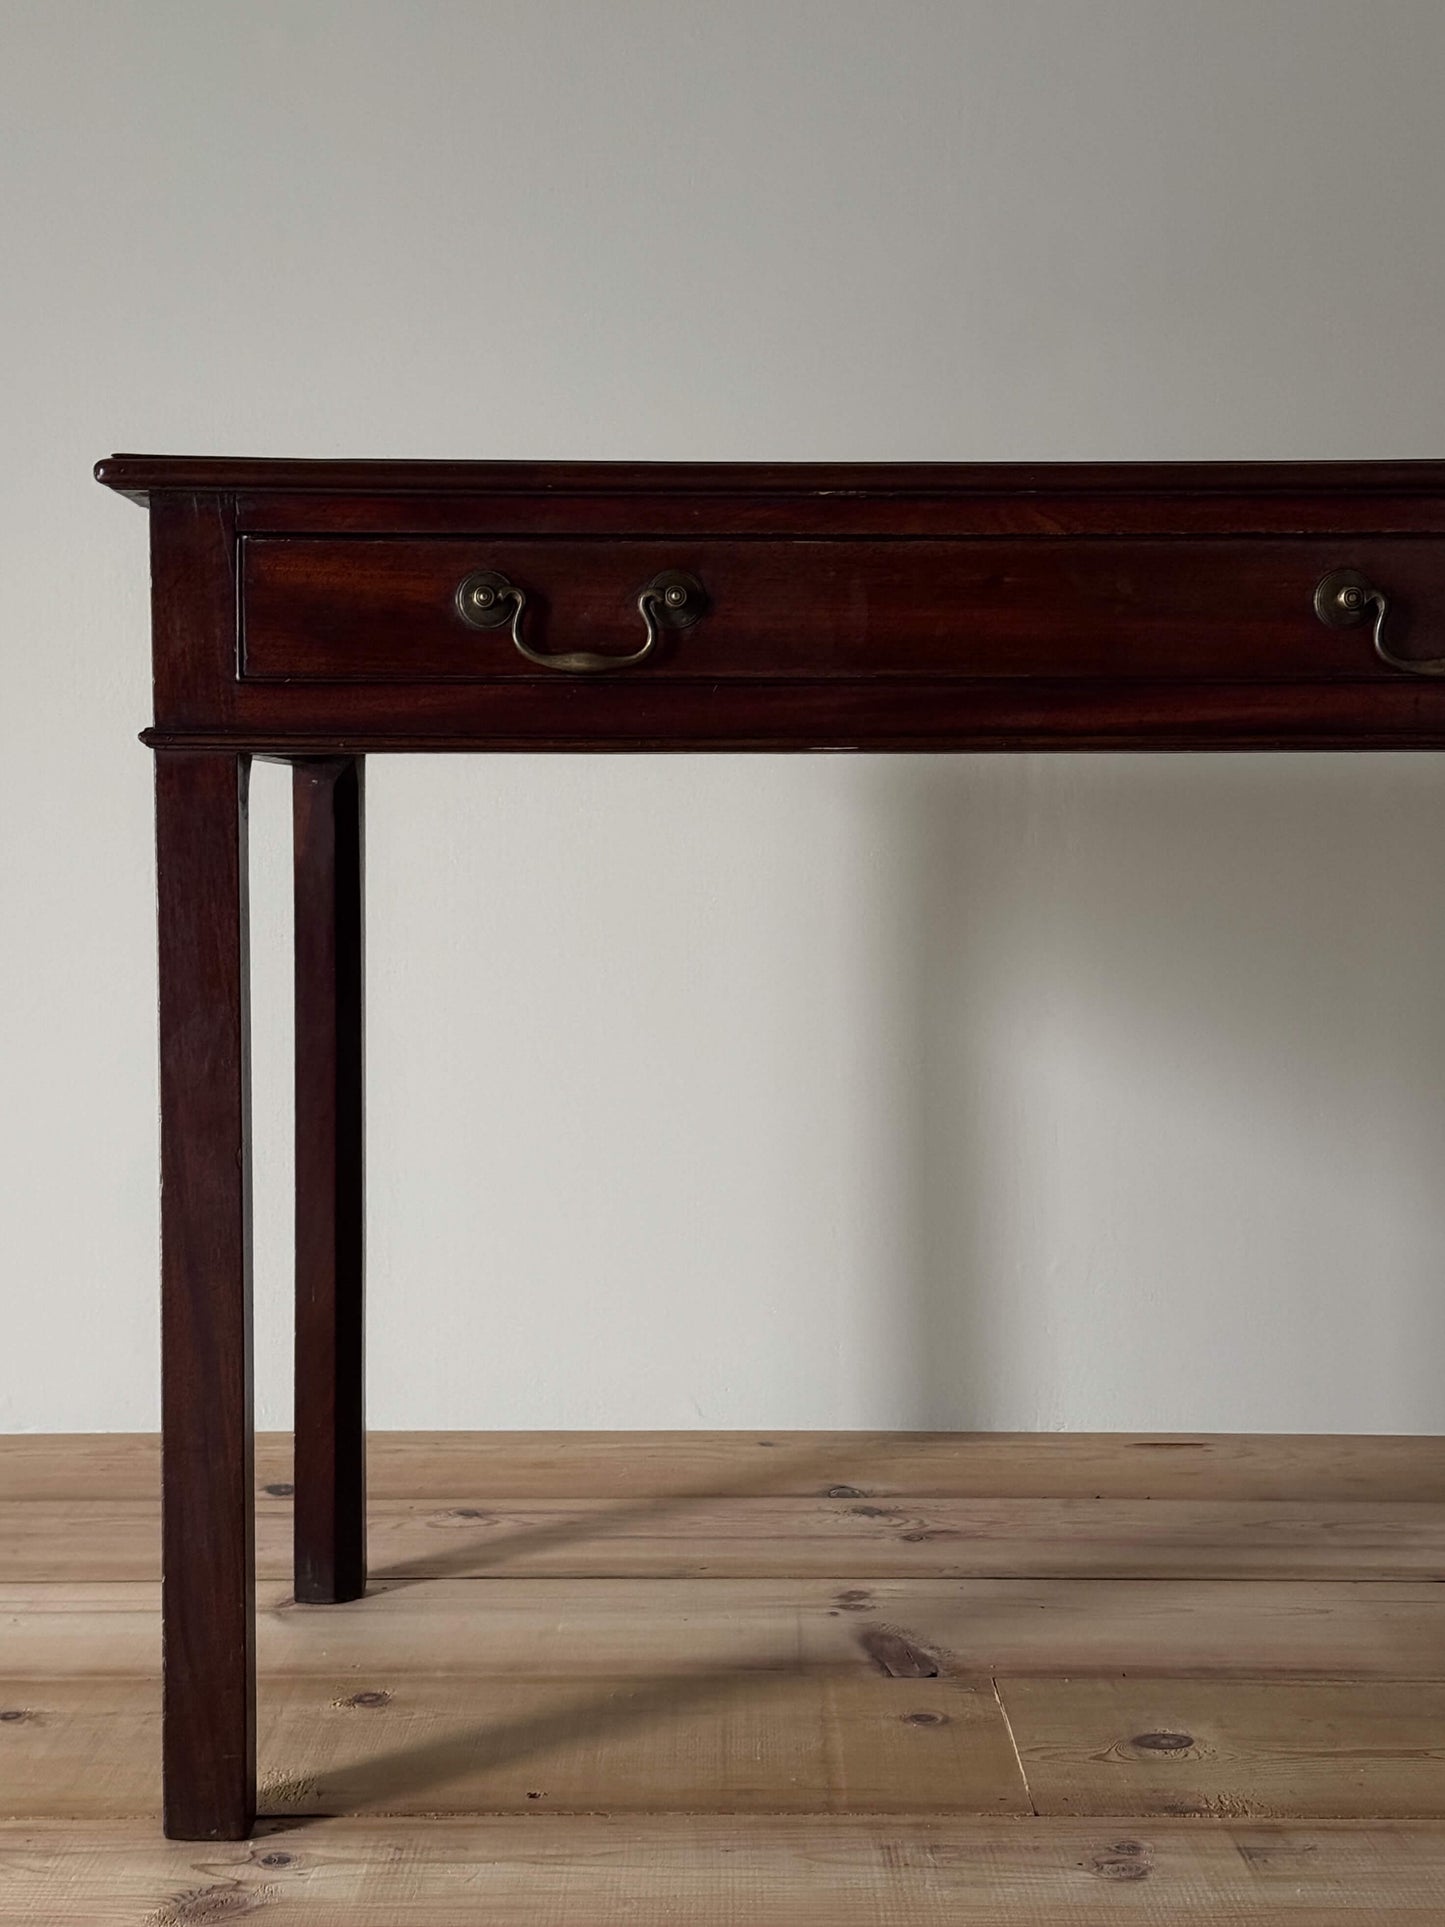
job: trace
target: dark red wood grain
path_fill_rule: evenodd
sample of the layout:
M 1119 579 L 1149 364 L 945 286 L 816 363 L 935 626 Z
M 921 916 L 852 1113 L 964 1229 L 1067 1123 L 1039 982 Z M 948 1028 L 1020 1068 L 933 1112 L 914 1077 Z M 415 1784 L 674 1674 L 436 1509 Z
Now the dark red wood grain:
M 455 601 L 458 584 L 476 567 L 495 569 L 526 592 L 523 633 L 534 648 L 626 655 L 643 640 L 637 595 L 660 570 L 682 567 L 702 581 L 709 610 L 694 626 L 662 633 L 653 660 L 628 673 L 624 686 L 641 692 L 659 680 L 746 681 L 924 678 L 1097 679 L 1102 682 L 1393 681 L 1399 675 L 1373 654 L 1366 631 L 1321 626 L 1311 601 L 1316 582 L 1342 559 L 1338 540 L 883 540 L 657 540 L 307 539 L 250 537 L 241 544 L 243 679 L 250 681 L 556 681 L 559 675 L 519 654 L 506 626 L 478 630 L 461 619 Z M 1413 609 L 1441 611 L 1439 644 L 1445 647 L 1445 539 L 1360 539 L 1345 544 L 1344 558 L 1391 588 L 1402 647 Z
M 179 729 L 232 722 L 238 655 L 237 561 L 233 506 L 229 498 L 208 495 L 159 494 L 151 505 L 152 646 L 155 714 Z
M 1155 684 L 1037 679 L 985 682 L 890 679 L 709 684 L 655 680 L 643 690 L 621 678 L 558 678 L 546 685 L 522 679 L 488 686 L 443 684 L 246 687 L 238 724 L 219 732 L 147 730 L 142 739 L 153 746 L 246 746 L 273 756 L 375 752 L 487 752 L 890 751 L 1428 749 L 1445 748 L 1445 693 L 1441 686 L 1401 676 L 1388 682 Z
M 357 758 L 298 761 L 293 772 L 295 1053 L 295 1459 L 294 1537 L 296 1598 L 310 1604 L 359 1598 L 366 1586 L 364 1348 L 364 903 L 363 765 Z
M 179 1839 L 237 1839 L 248 1834 L 255 1813 L 255 1695 L 252 1446 L 249 1077 L 246 854 L 246 761 L 232 753 L 160 752 L 156 758 L 162 1202 L 163 1666 L 164 1831 Z
M 367 495 L 406 493 L 695 494 L 775 495 L 858 493 L 906 495 L 1011 495 L 1028 493 L 1290 495 L 1336 491 L 1430 493 L 1445 499 L 1445 463 L 1435 461 L 1018 463 L 542 462 L 312 459 L 174 456 L 126 453 L 108 456 L 95 465 L 97 481 L 127 494 L 145 496 L 164 490 L 315 492 Z
M 1445 534 L 1445 491 L 1302 486 L 1292 494 L 1278 489 L 1231 492 L 1211 488 L 1120 491 L 1050 488 L 884 492 L 862 488 L 741 493 L 679 488 L 663 491 L 488 492 L 484 491 L 370 493 L 241 491 L 235 498 L 236 528 L 246 534 L 567 536 L 655 538 L 681 535 L 841 539 L 885 537 L 941 539 L 990 536 L 1115 537 Z
M 103 480 L 150 497 L 156 594 L 156 743 L 230 745 L 284 755 L 400 750 L 690 749 L 1429 748 L 1445 743 L 1445 682 L 1415 680 L 1377 660 L 1365 629 L 1325 629 L 1312 614 L 1313 586 L 1328 569 L 1361 567 L 1391 595 L 1394 646 L 1422 657 L 1445 649 L 1445 466 L 1437 463 L 920 466 L 305 463 L 118 457 L 100 465 Z M 500 567 L 529 592 L 528 633 L 543 648 L 627 652 L 640 638 L 635 593 L 657 567 L 692 567 L 713 595 L 711 612 L 642 665 L 612 677 L 573 678 L 526 662 L 502 633 L 468 630 L 450 606 L 457 580 L 472 566 Z

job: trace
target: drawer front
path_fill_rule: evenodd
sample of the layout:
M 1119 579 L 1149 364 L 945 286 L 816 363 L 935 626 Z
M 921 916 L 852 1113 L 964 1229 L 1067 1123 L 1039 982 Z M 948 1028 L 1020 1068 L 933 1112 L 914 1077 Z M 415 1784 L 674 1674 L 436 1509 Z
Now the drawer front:
M 244 681 L 404 682 L 582 680 L 582 673 L 546 657 L 634 657 L 648 640 L 638 598 L 653 579 L 683 571 L 702 589 L 701 616 L 675 627 L 661 599 L 648 604 L 656 645 L 607 680 L 920 679 L 1098 678 L 1109 681 L 1371 681 L 1402 676 L 1373 653 L 1368 626 L 1326 627 L 1314 614 L 1314 588 L 1330 570 L 1354 566 L 1391 597 L 1391 645 L 1406 656 L 1445 653 L 1445 542 L 1438 538 L 869 540 L 352 538 L 256 536 L 241 541 L 241 676 Z M 458 589 L 471 578 L 503 586 L 489 609 L 472 615 L 497 626 L 474 626 L 458 609 Z M 518 622 L 525 655 L 512 637 L 513 587 L 525 597 Z

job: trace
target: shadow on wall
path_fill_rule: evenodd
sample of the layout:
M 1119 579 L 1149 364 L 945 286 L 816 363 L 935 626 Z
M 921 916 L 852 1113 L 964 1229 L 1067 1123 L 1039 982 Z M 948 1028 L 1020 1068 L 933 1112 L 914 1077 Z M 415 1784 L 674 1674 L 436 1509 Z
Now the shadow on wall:
M 1346 757 L 1146 756 L 879 759 L 856 789 L 859 808 L 888 824 L 892 866 L 879 888 L 885 913 L 874 930 L 893 1046 L 890 1114 L 906 1122 L 890 1162 L 899 1194 L 896 1289 L 909 1292 L 914 1394 L 906 1425 L 984 1429 L 1004 1425 L 1146 1424 L 1165 1430 L 1220 1423 L 1222 1410 L 1269 1413 L 1274 1428 L 1391 1430 L 1445 1429 L 1442 1280 L 1445 1233 L 1445 769 L 1435 757 L 1395 757 L 1382 781 Z
M 1036 1429 L 1445 1431 L 1445 1185 L 1445 759 L 1314 755 L 379 759 L 369 781 L 372 1375 L 377 1425 L 706 1425 Z M 289 1202 L 278 1165 L 267 1181 L 274 1331 L 287 1324 Z

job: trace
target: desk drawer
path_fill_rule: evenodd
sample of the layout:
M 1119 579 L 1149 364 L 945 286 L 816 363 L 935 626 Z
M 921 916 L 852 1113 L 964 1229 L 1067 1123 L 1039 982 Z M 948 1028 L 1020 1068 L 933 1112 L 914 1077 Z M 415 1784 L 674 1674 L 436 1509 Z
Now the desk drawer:
M 610 681 L 858 678 L 1097 678 L 1110 681 L 1371 681 L 1401 676 L 1373 654 L 1368 627 L 1326 628 L 1315 616 L 1312 595 L 1321 576 L 1344 565 L 1360 569 L 1391 596 L 1391 642 L 1407 656 L 1445 652 L 1445 542 L 1438 538 L 801 540 L 737 539 L 299 538 L 257 535 L 241 541 L 241 675 L 245 681 L 416 682 L 583 678 L 547 657 L 633 657 L 648 639 L 638 599 L 648 584 L 680 572 L 694 581 L 680 612 L 656 596 L 648 604 L 658 637 L 642 662 L 612 666 Z M 489 608 L 467 603 L 479 627 L 459 610 L 458 590 L 466 581 L 499 584 Z M 514 643 L 515 589 L 525 597 L 518 627 L 529 657 Z

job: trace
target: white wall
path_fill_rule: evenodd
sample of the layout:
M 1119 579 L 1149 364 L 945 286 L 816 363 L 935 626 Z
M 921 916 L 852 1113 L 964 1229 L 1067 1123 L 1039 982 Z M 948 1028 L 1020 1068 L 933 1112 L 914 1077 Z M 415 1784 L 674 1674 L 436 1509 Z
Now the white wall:
M 325 456 L 966 459 L 1444 456 L 1445 11 L 1433 0 L 1070 0 L 360 3 L 4 0 L 0 644 L 3 655 L 3 1427 L 151 1427 L 157 1416 L 153 972 L 144 521 L 87 479 L 111 448 Z M 379 1426 L 913 1425 L 1431 1430 L 1444 1428 L 1445 765 L 1428 759 L 1213 758 L 377 760 L 370 781 L 372 1417 Z M 259 1412 L 284 1423 L 287 1403 L 286 791 L 283 771 L 255 772 Z

